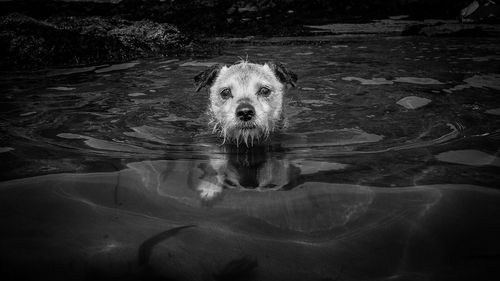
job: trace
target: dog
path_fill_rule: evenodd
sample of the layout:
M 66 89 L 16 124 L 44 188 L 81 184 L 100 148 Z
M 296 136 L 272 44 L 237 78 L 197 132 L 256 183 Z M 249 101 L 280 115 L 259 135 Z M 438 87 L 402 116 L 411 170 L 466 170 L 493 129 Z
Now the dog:
M 283 125 L 283 97 L 288 86 L 296 87 L 297 75 L 286 68 L 282 63 L 270 62 L 263 64 L 252 63 L 243 60 L 230 66 L 217 64 L 197 75 L 194 79 L 197 93 L 204 87 L 209 87 L 210 103 L 208 113 L 213 132 L 219 134 L 223 140 L 223 144 L 227 142 L 238 145 L 244 143 L 248 148 L 256 143 L 266 142 L 269 136 Z
M 284 96 L 287 88 L 296 86 L 298 76 L 279 62 L 269 62 L 262 64 L 251 63 L 243 60 L 229 66 L 218 64 L 214 65 L 194 77 L 196 93 L 207 86 L 209 94 L 208 116 L 213 132 L 218 134 L 222 139 L 222 145 L 216 148 L 217 153 L 213 153 L 208 165 L 203 165 L 199 167 L 203 172 L 196 186 L 202 200 L 206 202 L 212 201 L 220 195 L 225 188 L 237 188 L 252 189 L 260 191 L 280 189 L 289 182 L 291 168 L 286 159 L 279 160 L 268 155 L 268 147 L 262 146 L 274 132 L 278 131 L 286 126 L 286 121 L 284 117 Z

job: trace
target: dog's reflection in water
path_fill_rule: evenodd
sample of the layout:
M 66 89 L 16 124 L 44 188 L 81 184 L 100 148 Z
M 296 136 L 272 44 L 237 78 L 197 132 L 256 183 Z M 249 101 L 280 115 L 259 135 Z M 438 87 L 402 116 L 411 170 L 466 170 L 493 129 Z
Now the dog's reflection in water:
M 209 201 L 213 200 L 221 195 L 224 189 L 250 189 L 258 191 L 266 191 L 282 189 L 292 184 L 294 180 L 300 173 L 300 169 L 292 165 L 286 158 L 280 157 L 274 152 L 270 151 L 269 147 L 264 146 L 252 147 L 251 148 L 231 146 L 224 146 L 221 153 L 217 154 L 218 158 L 215 157 L 209 160 L 209 164 L 202 164 L 197 167 L 203 171 L 196 188 L 200 193 L 200 197 L 204 200 Z

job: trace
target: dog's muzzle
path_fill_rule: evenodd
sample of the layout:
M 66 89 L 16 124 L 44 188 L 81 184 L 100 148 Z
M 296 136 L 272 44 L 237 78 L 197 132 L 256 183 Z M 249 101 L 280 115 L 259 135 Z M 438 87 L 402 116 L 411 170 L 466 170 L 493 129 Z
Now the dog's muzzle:
M 255 109 L 251 104 L 247 103 L 240 103 L 236 109 L 236 117 L 240 120 L 244 122 L 251 121 L 255 115 Z

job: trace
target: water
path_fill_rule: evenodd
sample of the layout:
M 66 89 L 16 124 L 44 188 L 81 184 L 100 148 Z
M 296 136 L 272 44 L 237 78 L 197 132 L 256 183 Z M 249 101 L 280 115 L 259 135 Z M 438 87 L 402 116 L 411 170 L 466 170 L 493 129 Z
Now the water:
M 253 44 L 234 44 L 218 57 L 197 60 L 165 58 L 135 61 L 123 64 L 45 70 L 34 73 L 2 73 L 0 166 L 2 170 L 0 188 L 2 271 L 17 278 L 47 276 L 58 279 L 106 279 L 233 280 L 477 280 L 499 274 L 500 252 L 500 204 L 499 178 L 500 49 L 497 38 L 424 38 L 365 36 L 321 36 L 309 38 L 272 38 Z M 247 55 L 251 62 L 281 61 L 299 75 L 298 87 L 288 92 L 286 113 L 291 124 L 287 130 L 273 136 L 270 146 L 249 148 L 221 146 L 221 140 L 211 134 L 206 115 L 208 95 L 202 91 L 195 94 L 192 77 L 214 63 L 232 63 Z M 224 188 L 217 184 L 217 169 L 224 172 Z

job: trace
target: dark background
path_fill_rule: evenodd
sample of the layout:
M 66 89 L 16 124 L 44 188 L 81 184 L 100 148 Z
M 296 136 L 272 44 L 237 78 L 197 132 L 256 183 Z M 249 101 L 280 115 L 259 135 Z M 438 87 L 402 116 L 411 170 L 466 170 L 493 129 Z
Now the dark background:
M 240 1 L 218 0 L 163 1 L 155 0 L 103 0 L 95 1 L 16 0 L 12 1 L 0 1 L 0 68 L 5 69 L 36 69 L 48 67 L 83 65 L 128 61 L 132 59 L 157 56 L 182 56 L 199 57 L 217 55 L 225 42 L 210 40 L 217 37 L 241 38 L 252 36 L 268 37 L 273 36 L 307 36 L 314 35 L 307 26 L 334 23 L 366 23 L 399 15 L 405 15 L 404 21 L 413 23 L 403 35 L 420 35 L 423 26 L 414 24 L 414 20 L 436 19 L 460 22 L 460 11 L 472 2 L 472 0 L 321 0 L 246 0 Z M 487 14 L 494 13 L 494 17 L 482 18 L 477 16 L 472 20 L 477 23 L 494 23 L 498 21 L 498 5 L 486 9 Z M 452 36 L 485 36 L 481 29 L 469 27 L 464 31 L 455 27 Z M 482 6 L 487 0 L 480 0 Z

